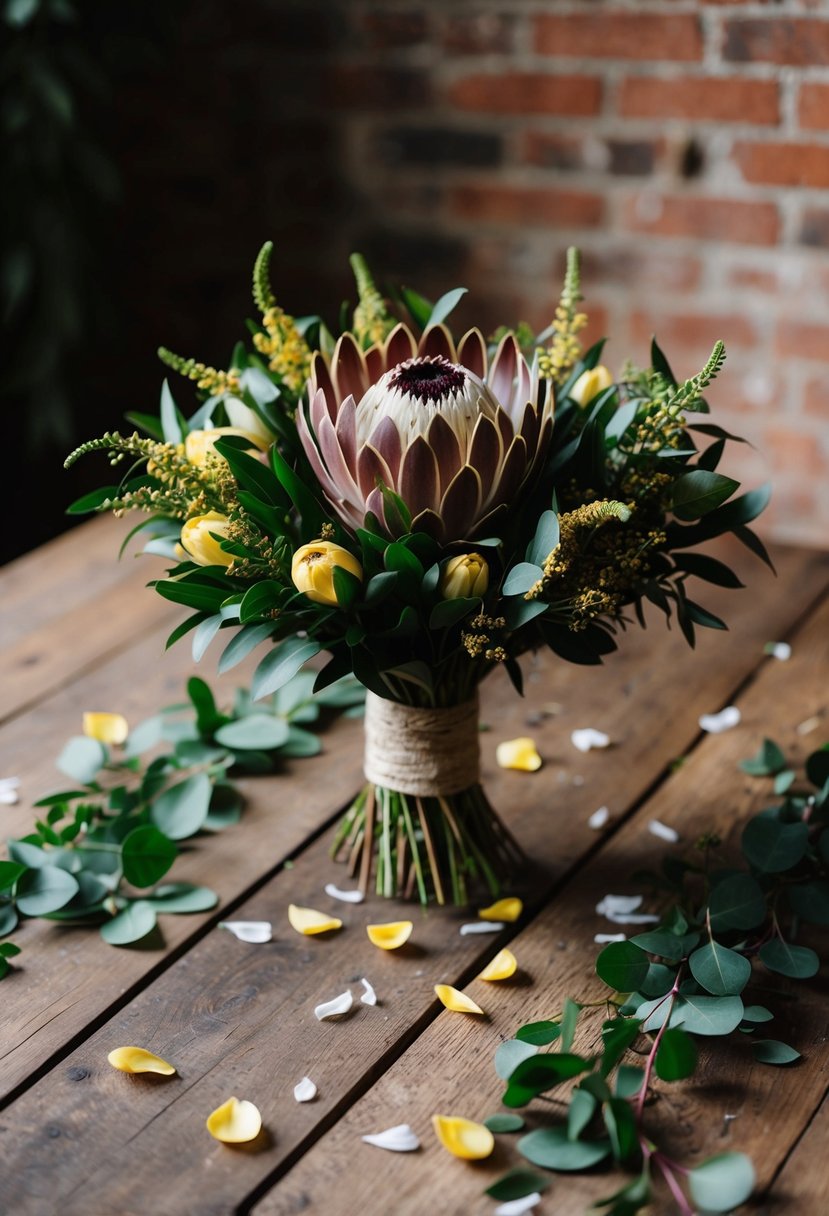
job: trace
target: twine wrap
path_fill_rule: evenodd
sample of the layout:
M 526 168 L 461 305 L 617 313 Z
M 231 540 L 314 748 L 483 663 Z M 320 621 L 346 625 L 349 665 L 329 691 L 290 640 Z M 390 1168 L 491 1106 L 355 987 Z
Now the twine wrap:
M 365 711 L 365 747 L 364 770 L 367 781 L 401 793 L 419 796 L 435 796 L 456 794 L 479 783 L 479 709 L 477 697 L 458 706 L 447 708 L 416 708 L 390 701 L 367 691 Z

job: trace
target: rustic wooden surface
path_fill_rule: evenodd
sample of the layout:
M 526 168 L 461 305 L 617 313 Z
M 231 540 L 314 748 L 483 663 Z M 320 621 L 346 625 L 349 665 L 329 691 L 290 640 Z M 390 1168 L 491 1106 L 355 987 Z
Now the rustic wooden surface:
M 734 828 L 757 807 L 758 791 L 734 767 L 767 734 L 803 746 L 795 724 L 826 709 L 829 563 L 825 555 L 785 549 L 777 554 L 778 579 L 735 552 L 751 591 L 706 593 L 705 603 L 732 623 L 728 635 L 703 631 L 696 655 L 655 619 L 646 633 L 633 629 L 603 669 L 575 668 L 546 657 L 526 666 L 527 697 L 521 702 L 496 676 L 484 690 L 484 773 L 487 790 L 537 865 L 525 884 L 525 919 L 499 937 L 460 937 L 456 928 L 469 914 L 369 901 L 360 906 L 333 905 L 322 886 L 345 877 L 328 859 L 328 825 L 360 783 L 360 724 L 341 720 L 324 734 L 324 756 L 287 765 L 284 776 L 246 781 L 248 804 L 241 825 L 194 842 L 177 864 L 174 877 L 209 884 L 222 896 L 216 913 L 163 918 L 164 941 L 148 949 L 112 950 L 93 932 L 31 920 L 13 935 L 25 952 L 0 991 L 0 1214 L 122 1216 L 170 1213 L 415 1212 L 427 1201 L 450 1213 L 493 1211 L 482 1187 L 515 1156 L 501 1142 L 492 1161 L 475 1167 L 450 1158 L 433 1143 L 428 1118 L 436 1110 L 479 1117 L 497 1110 L 500 1087 L 491 1065 L 495 1045 L 527 1017 L 554 1014 L 564 995 L 588 996 L 597 920 L 591 909 L 606 890 L 630 888 L 628 875 L 666 847 L 646 831 L 651 818 L 673 823 L 687 842 L 704 827 Z M 86 709 L 118 709 L 134 722 L 177 699 L 194 668 L 186 641 L 164 655 L 163 642 L 179 612 L 143 586 L 158 570 L 150 559 L 113 561 L 124 526 L 98 520 L 0 571 L 0 635 L 5 640 L 0 772 L 23 778 L 21 804 L 0 809 L 5 837 L 27 831 L 33 801 L 61 783 L 52 761 Z M 809 1212 L 823 1175 L 788 1165 L 826 1148 L 826 1115 L 809 1124 L 826 1091 L 825 1019 L 820 982 L 797 988 L 803 1064 L 787 1070 L 755 1067 L 732 1052 L 712 1052 L 695 1081 L 660 1099 L 684 1131 L 684 1158 L 737 1146 L 753 1153 L 771 1212 Z M 258 1102 L 268 1131 L 254 1151 L 233 1151 L 210 1140 L 204 1116 L 232 1092 Z M 163 1084 L 115 1073 L 105 1062 L 108 1050 L 131 1041 L 175 1060 L 180 1075 Z M 576 1213 L 612 1188 L 608 1176 L 556 1179 L 537 1212 Z M 312 1007 L 366 975 L 382 1004 L 358 1008 L 341 1024 L 316 1023 Z M 502 772 L 491 761 L 499 739 L 533 733 L 546 763 L 537 776 Z M 299 938 L 286 923 L 290 901 L 338 911 L 346 927 L 326 940 Z M 418 1127 L 425 1149 L 411 1157 L 372 1150 L 358 1136 L 403 1121 Z M 412 947 L 389 956 L 369 945 L 363 925 L 400 916 L 416 921 Z M 482 1024 L 440 1011 L 431 989 L 437 981 L 465 985 L 490 1015 Z M 520 984 L 485 985 L 470 978 L 511 937 L 523 971 Z M 274 921 L 273 943 L 247 946 L 214 927 L 230 914 Z M 740 729 L 701 740 L 697 717 L 729 703 L 742 706 Z M 568 736 L 579 725 L 606 730 L 615 745 L 603 753 L 577 754 Z M 763 643 L 790 638 L 795 650 L 790 664 L 764 659 Z M 214 678 L 211 652 L 198 670 L 226 696 L 246 673 Z M 306 1073 L 320 1086 L 314 1103 L 295 1105 L 292 1087 Z M 603 803 L 611 809 L 612 823 L 602 834 L 589 830 L 586 818 Z M 690 757 L 672 776 L 672 761 Z

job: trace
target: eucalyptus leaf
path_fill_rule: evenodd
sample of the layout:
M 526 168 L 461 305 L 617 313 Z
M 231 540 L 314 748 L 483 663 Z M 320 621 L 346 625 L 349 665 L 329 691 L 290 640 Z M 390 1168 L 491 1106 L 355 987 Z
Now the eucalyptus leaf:
M 485 1193 L 497 1201 L 506 1202 L 520 1199 L 532 1194 L 543 1192 L 550 1184 L 550 1179 L 528 1170 L 518 1167 L 510 1170 L 487 1188 Z
M 45 864 L 38 869 L 28 869 L 18 881 L 16 889 L 16 902 L 19 912 L 32 917 L 44 916 L 63 907 L 77 894 L 79 887 L 76 878 L 65 870 L 52 865 Z
M 212 789 L 209 776 L 205 773 L 198 773 L 171 787 L 157 797 L 150 807 L 150 817 L 153 824 L 171 840 L 182 840 L 194 835 L 203 825 L 208 813 Z
M 727 1212 L 745 1202 L 751 1196 L 755 1183 L 754 1167 L 748 1157 L 741 1153 L 724 1153 L 708 1160 L 690 1171 L 688 1175 L 688 1182 L 693 1201 L 704 1212 Z
M 741 998 L 735 995 L 719 997 L 691 994 L 684 994 L 678 1003 L 683 1026 L 688 1032 L 704 1036 L 720 1036 L 728 1034 L 738 1026 L 743 1016 L 744 1007 Z
M 631 992 L 638 989 L 648 973 L 649 961 L 645 952 L 630 941 L 611 943 L 602 950 L 596 961 L 596 971 L 600 978 L 615 991 L 624 992 Z
M 494 1060 L 495 1071 L 501 1079 L 507 1081 L 518 1065 L 524 1060 L 536 1055 L 538 1051 L 538 1047 L 518 1039 L 510 1039 L 500 1044 L 496 1050 Z
M 754 928 L 765 920 L 767 913 L 765 896 L 758 882 L 751 875 L 738 873 L 717 884 L 710 894 L 708 908 L 712 930 L 716 932 L 726 929 L 744 930 Z
M 217 894 L 209 888 L 182 882 L 160 885 L 149 896 L 145 897 L 146 901 L 152 904 L 158 914 L 173 913 L 179 914 L 204 912 L 213 909 L 219 902 Z
M 751 976 L 751 962 L 744 956 L 712 939 L 690 955 L 688 962 L 690 971 L 699 984 L 709 992 L 717 996 L 735 995 L 741 992 Z
M 802 859 L 808 846 L 809 827 L 806 823 L 785 823 L 766 815 L 759 815 L 750 820 L 742 833 L 741 844 L 745 856 L 756 869 L 764 873 L 779 873 L 792 868 Z
M 522 1130 L 525 1126 L 525 1120 L 521 1116 L 513 1114 L 502 1114 L 498 1113 L 484 1120 L 484 1125 L 494 1134 L 503 1134 L 514 1133 Z
M 145 824 L 132 829 L 124 839 L 121 854 L 124 876 L 129 883 L 140 888 L 153 886 L 167 873 L 177 855 L 176 844 L 152 824 Z
M 611 1152 L 610 1141 L 602 1139 L 593 1141 L 568 1139 L 566 1131 L 558 1127 L 538 1129 L 519 1139 L 517 1146 L 519 1152 L 534 1165 L 558 1171 L 569 1172 L 587 1169 L 605 1159 Z
M 696 1047 L 693 1040 L 683 1027 L 679 1026 L 665 1030 L 660 1042 L 655 1061 L 655 1070 L 659 1078 L 666 1081 L 673 1081 L 683 1079 L 693 1074 L 696 1065 L 697 1055 Z
M 85 786 L 92 782 L 108 759 L 108 751 L 104 744 L 86 736 L 76 736 L 68 741 L 57 758 L 56 765 L 64 773 Z
M 813 977 L 819 969 L 819 958 L 815 951 L 807 947 L 798 946 L 780 939 L 773 939 L 760 946 L 759 957 L 769 970 L 788 977 L 801 979 Z
M 315 656 L 321 649 L 320 644 L 312 640 L 293 637 L 283 642 L 264 658 L 257 667 L 252 682 L 252 695 L 254 700 L 259 700 L 275 691 L 293 677 L 307 660 Z
M 516 1038 L 523 1042 L 540 1046 L 546 1045 L 553 1042 L 559 1038 L 561 1033 L 561 1027 L 559 1022 L 544 1020 L 524 1025 L 516 1033 Z
M 109 945 L 122 946 L 129 945 L 144 938 L 155 929 L 157 922 L 156 911 L 153 905 L 145 900 L 137 900 L 130 903 L 112 919 L 101 926 L 100 931 L 101 936 Z
M 753 1039 L 751 1045 L 754 1057 L 758 1062 L 776 1065 L 784 1065 L 792 1063 L 801 1058 L 801 1054 L 794 1048 L 780 1041 L 774 1040 L 759 1040 Z
M 260 750 L 269 751 L 282 745 L 289 739 L 290 731 L 288 723 L 283 719 L 260 711 L 227 724 L 216 730 L 214 737 L 217 743 L 234 750 Z

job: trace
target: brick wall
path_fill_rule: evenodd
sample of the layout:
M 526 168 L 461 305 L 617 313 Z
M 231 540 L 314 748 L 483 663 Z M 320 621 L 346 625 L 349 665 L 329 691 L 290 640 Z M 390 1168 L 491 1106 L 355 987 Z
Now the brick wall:
M 772 476 L 776 494 L 764 528 L 783 540 L 829 544 L 829 45 L 829 5 L 813 0 L 778 1 L 468 0 L 303 3 L 265 6 L 291 19 L 277 33 L 277 59 L 298 83 L 282 113 L 290 123 L 325 117 L 329 134 L 332 220 L 325 226 L 326 197 L 312 192 L 294 210 L 324 238 L 308 243 L 283 241 L 283 272 L 287 282 L 307 273 L 322 291 L 346 289 L 337 267 L 352 247 L 367 253 L 377 269 L 434 293 L 461 282 L 472 290 L 460 318 L 490 326 L 521 316 L 541 328 L 550 319 L 568 243 L 582 246 L 592 334 L 612 333 L 607 361 L 646 360 L 649 336 L 656 331 L 680 375 L 692 374 L 720 336 L 729 348 L 726 370 L 711 396 L 720 421 L 757 445 L 732 453 L 732 464 L 749 480 Z

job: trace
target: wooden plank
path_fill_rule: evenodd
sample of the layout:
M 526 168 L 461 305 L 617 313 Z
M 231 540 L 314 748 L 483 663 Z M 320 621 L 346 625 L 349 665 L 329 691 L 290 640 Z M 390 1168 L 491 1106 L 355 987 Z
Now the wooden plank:
M 812 1213 L 819 1214 L 829 1211 L 829 1172 L 826 1167 L 829 1150 L 829 1093 L 823 1100 L 820 1107 L 780 1173 L 774 1180 L 769 1191 L 755 1208 L 757 1216 L 780 1216 L 783 1211 L 805 1216 Z
M 604 893 L 631 893 L 630 873 L 657 865 L 666 851 L 681 856 L 682 847 L 657 842 L 647 828 L 653 817 L 678 829 L 687 847 L 703 832 L 716 831 L 727 844 L 736 842 L 746 818 L 768 803 L 768 785 L 738 772 L 738 760 L 753 754 L 766 734 L 781 742 L 787 754 L 800 755 L 821 741 L 817 734 L 806 742 L 796 732 L 797 724 L 814 713 L 825 713 L 829 668 L 829 604 L 828 600 L 795 638 L 792 661 L 767 665 L 741 700 L 742 726 L 723 735 L 707 737 L 683 765 L 511 945 L 527 982 L 495 985 L 473 980 L 467 991 L 490 1015 L 487 1022 L 443 1012 L 386 1074 L 255 1208 L 255 1216 L 323 1210 L 330 1216 L 375 1210 L 380 1196 L 395 1194 L 395 1214 L 409 1216 L 434 1202 L 448 1216 L 487 1210 L 481 1192 L 508 1167 L 522 1163 L 511 1136 L 499 1137 L 493 1158 L 473 1166 L 450 1157 L 438 1144 L 431 1129 L 432 1113 L 457 1114 L 479 1121 L 500 1110 L 503 1087 L 491 1064 L 496 1047 L 525 1022 L 558 1016 L 566 995 L 584 1004 L 602 999 L 608 991 L 593 974 L 594 933 L 615 930 L 593 911 Z M 692 1081 L 657 1087 L 647 1122 L 657 1143 L 688 1166 L 725 1149 L 746 1151 L 754 1160 L 761 1189 L 769 1183 L 826 1089 L 829 1072 L 826 1005 L 821 980 L 799 985 L 759 970 L 755 998 L 779 1013 L 768 1034 L 799 1045 L 805 1060 L 788 1070 L 754 1063 L 748 1042 L 738 1036 L 727 1043 L 698 1039 L 701 1065 Z M 622 1175 L 552 1175 L 549 1195 L 537 1210 L 563 1216 L 583 1216 L 594 1202 L 614 1192 L 623 1182 Z M 386 1154 L 361 1143 L 361 1135 L 408 1121 L 423 1140 L 421 1154 Z M 528 1129 L 557 1120 L 534 1104 L 527 1109 Z M 599 1009 L 582 1046 L 589 1051 L 598 1039 L 605 1011 Z M 660 1140 L 660 1124 L 669 1129 L 667 1140 Z M 822 1207 L 791 1209 L 818 1213 Z
M 299 938 L 285 923 L 288 902 L 335 908 L 321 890 L 332 874 L 325 840 L 319 840 L 237 911 L 240 917 L 275 921 L 278 939 L 267 947 L 244 946 L 220 932 L 208 935 L 17 1101 L 2 1124 L 6 1160 L 15 1162 L 14 1204 L 19 1213 L 38 1212 L 60 1197 L 61 1212 L 181 1212 L 198 1192 L 200 1213 L 225 1212 L 303 1150 L 434 1016 L 433 983 L 460 982 L 477 971 L 491 944 L 455 933 L 463 914 L 431 909 L 425 916 L 406 905 L 374 901 L 358 908 L 337 906 L 347 928 L 332 941 Z M 604 800 L 620 815 L 638 800 L 674 757 L 694 743 L 698 713 L 719 707 L 757 666 L 765 639 L 782 636 L 798 612 L 781 584 L 765 605 L 743 595 L 734 638 L 710 634 L 702 642 L 703 657 L 692 656 L 675 635 L 632 635 L 627 648 L 604 672 L 576 669 L 543 658 L 531 674 L 529 697 L 522 705 L 496 677 L 486 692 L 484 716 L 491 724 L 485 770 L 488 788 L 544 874 L 529 899 L 538 900 L 554 881 L 600 843 L 586 825 L 588 814 Z M 207 1140 L 202 1121 L 209 1111 L 232 1092 L 258 1101 L 273 1139 L 265 1153 L 233 1153 Z M 496 740 L 526 730 L 526 718 L 553 696 L 564 706 L 560 718 L 535 729 L 551 765 L 541 779 L 490 770 Z M 134 1083 L 111 1072 L 104 1060 L 109 1049 L 130 1040 L 175 1060 L 182 1079 L 165 1088 Z M 313 1006 L 367 974 L 385 1002 L 378 1010 L 358 1007 L 344 1028 L 314 1021 Z M 369 921 L 410 915 L 416 922 L 415 947 L 399 956 L 383 954 L 370 945 L 362 930 Z M 605 728 L 620 746 L 605 753 L 579 756 L 565 740 L 572 726 Z M 319 1083 L 321 1096 L 308 1107 L 296 1108 L 291 1087 L 306 1071 Z M 37 1163 L 47 1139 L 51 1164 L 48 1186 Z M 788 574 L 809 580 L 808 569 L 782 555 Z M 560 817 L 551 830 L 551 804 L 560 800 Z M 682 713 L 674 713 L 677 687 L 684 690 Z M 130 1162 L 153 1160 L 152 1176 Z M 209 1194 L 199 1183 L 209 1171 Z

